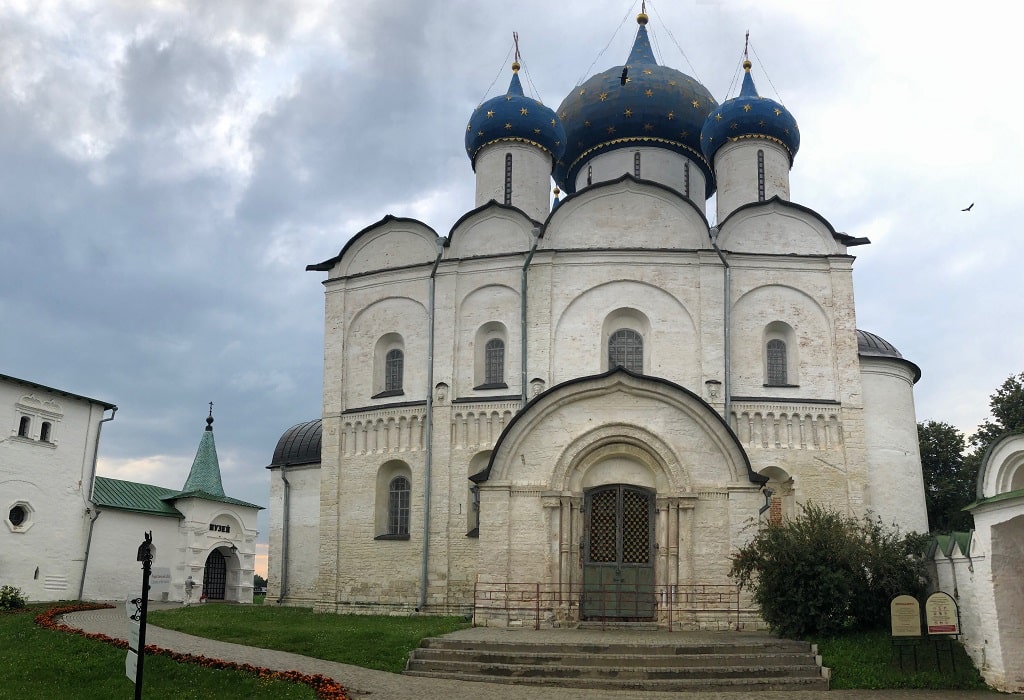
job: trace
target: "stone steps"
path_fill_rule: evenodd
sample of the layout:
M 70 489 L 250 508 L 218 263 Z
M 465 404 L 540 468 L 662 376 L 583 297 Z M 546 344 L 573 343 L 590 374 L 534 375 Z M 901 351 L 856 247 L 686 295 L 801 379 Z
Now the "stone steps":
M 809 644 L 766 638 L 754 641 L 741 639 L 712 643 L 671 639 L 639 643 L 541 642 L 534 643 L 483 641 L 437 638 L 426 639 L 411 655 L 405 671 L 409 675 L 465 680 L 578 688 L 641 689 L 676 692 L 726 690 L 828 690 L 828 681 L 823 676 L 819 658 Z

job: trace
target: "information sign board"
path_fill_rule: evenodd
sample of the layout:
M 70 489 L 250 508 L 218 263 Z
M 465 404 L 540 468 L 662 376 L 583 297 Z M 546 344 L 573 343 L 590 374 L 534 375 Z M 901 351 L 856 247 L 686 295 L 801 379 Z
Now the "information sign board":
M 930 635 L 961 635 L 957 605 L 949 594 L 940 591 L 932 594 L 927 598 L 925 605 L 925 612 L 927 632 Z
M 916 598 L 909 595 L 901 595 L 894 598 L 890 604 L 891 628 L 893 637 L 920 637 L 922 633 L 921 626 L 920 605 Z

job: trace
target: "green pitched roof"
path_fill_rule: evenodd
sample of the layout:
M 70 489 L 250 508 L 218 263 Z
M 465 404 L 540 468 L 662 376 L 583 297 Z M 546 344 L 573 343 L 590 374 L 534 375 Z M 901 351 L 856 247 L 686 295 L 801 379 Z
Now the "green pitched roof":
M 194 461 L 187 479 L 180 493 L 201 492 L 216 497 L 225 497 L 214 439 L 212 427 L 213 420 L 212 415 L 207 418 L 207 426 L 202 436 Z
M 175 493 L 172 489 L 105 477 L 95 476 L 92 500 L 99 507 L 129 511 L 161 516 L 181 518 L 185 517 L 165 499 Z

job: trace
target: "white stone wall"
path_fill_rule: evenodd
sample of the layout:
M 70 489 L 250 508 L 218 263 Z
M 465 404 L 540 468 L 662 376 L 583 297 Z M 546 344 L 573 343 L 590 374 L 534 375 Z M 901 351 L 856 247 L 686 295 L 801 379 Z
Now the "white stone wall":
M 77 599 L 81 585 L 90 506 L 88 499 L 101 420 L 104 412 L 102 405 L 62 393 L 3 379 L 0 383 L 0 567 L 0 585 L 15 585 L 31 600 Z M 8 517 L 14 506 L 23 507 L 28 516 L 20 526 L 13 526 Z M 28 436 L 18 436 L 22 417 L 28 417 Z M 42 440 L 41 429 L 44 422 L 50 425 L 49 440 Z
M 706 177 L 694 161 L 681 154 L 666 149 L 647 147 L 620 148 L 600 153 L 591 158 L 580 170 L 576 179 L 576 191 L 580 192 L 590 184 L 596 184 L 614 180 L 624 175 L 629 175 L 662 184 L 688 197 L 701 212 L 705 212 Z M 637 155 L 639 155 L 640 173 L 636 173 Z
M 171 569 L 171 583 L 167 599 L 173 601 L 183 601 L 182 587 L 185 576 L 183 564 L 183 545 L 180 530 L 182 521 L 176 517 L 156 516 L 104 508 L 94 522 L 83 598 L 87 600 L 119 601 L 138 597 L 142 590 L 142 563 L 137 561 L 138 548 L 144 540 L 146 532 L 153 532 L 154 567 L 166 567 Z M 158 594 L 149 596 L 155 600 L 161 600 L 164 596 Z M 202 581 L 201 573 L 197 581 Z
M 484 147 L 477 155 L 475 162 L 476 180 L 476 207 L 481 206 L 492 200 L 501 203 L 505 203 L 506 155 L 512 155 L 512 170 L 511 205 L 520 209 L 534 221 L 544 221 L 549 213 L 552 189 L 551 173 L 553 164 L 551 154 L 534 146 L 511 142 L 499 142 Z
M 269 562 L 266 604 L 278 603 L 311 607 L 316 601 L 316 589 L 319 572 L 320 530 L 320 465 L 304 465 L 296 467 L 286 467 L 283 475 L 289 483 L 287 563 L 283 555 L 285 487 L 281 468 L 270 469 L 269 545 L 272 555 Z M 282 590 L 282 577 L 286 586 Z
M 731 213 L 744 204 L 759 201 L 758 176 L 758 152 L 763 153 L 764 173 L 764 188 L 763 199 L 768 200 L 776 196 L 784 200 L 790 200 L 790 188 L 789 183 L 790 161 L 788 151 L 781 145 L 765 139 L 748 139 L 727 142 L 715 153 L 715 168 L 717 191 L 717 221 L 724 221 Z

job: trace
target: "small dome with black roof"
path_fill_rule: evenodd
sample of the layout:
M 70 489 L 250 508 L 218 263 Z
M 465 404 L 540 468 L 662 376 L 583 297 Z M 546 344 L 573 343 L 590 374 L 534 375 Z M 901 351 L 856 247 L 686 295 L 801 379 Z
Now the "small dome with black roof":
M 316 419 L 307 422 L 298 424 L 285 431 L 280 438 L 274 451 L 272 460 L 269 467 L 292 466 L 320 463 L 321 456 L 322 420 Z

